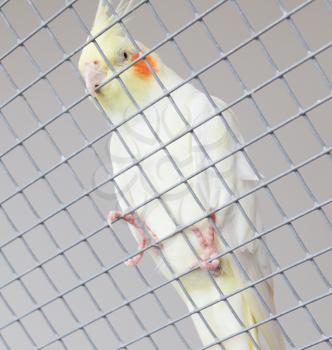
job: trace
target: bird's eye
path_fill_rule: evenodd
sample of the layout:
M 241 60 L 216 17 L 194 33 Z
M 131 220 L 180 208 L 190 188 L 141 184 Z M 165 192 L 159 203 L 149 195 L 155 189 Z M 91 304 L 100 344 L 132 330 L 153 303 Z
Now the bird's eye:
M 125 50 L 123 53 L 123 57 L 125 61 L 126 60 L 128 59 L 128 54 Z

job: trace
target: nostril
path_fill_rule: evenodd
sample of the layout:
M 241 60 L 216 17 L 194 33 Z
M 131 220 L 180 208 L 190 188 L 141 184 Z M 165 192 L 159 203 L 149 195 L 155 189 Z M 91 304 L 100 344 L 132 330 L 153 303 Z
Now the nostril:
M 94 65 L 98 65 L 99 63 L 99 61 L 98 60 L 94 60 L 93 63 Z
M 97 83 L 95 84 L 94 85 L 95 90 L 96 89 L 101 85 Z

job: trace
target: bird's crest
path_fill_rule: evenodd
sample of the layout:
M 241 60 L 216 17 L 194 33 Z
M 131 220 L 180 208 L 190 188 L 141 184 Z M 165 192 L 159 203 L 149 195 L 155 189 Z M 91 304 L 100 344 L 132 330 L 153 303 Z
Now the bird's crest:
M 93 26 L 91 32 L 92 35 L 96 35 L 116 21 L 117 19 L 125 14 L 129 11 L 136 5 L 138 0 L 121 0 L 115 8 L 114 5 L 114 0 L 99 0 L 99 3 Z M 109 30 L 117 32 L 121 31 L 120 25 L 115 25 Z M 122 20 L 126 22 L 126 19 Z

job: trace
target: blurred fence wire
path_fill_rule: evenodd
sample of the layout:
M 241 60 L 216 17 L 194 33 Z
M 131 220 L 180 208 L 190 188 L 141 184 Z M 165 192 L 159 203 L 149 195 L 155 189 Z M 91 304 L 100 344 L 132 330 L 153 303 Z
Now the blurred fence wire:
M 137 267 L 127 268 L 123 262 L 136 254 L 134 241 L 124 224 L 118 223 L 110 228 L 106 220 L 108 211 L 117 207 L 115 192 L 118 176 L 152 156 L 199 126 L 189 128 L 181 135 L 131 163 L 118 174 L 112 172 L 108 151 L 110 137 L 125 123 L 113 124 L 97 103 L 92 103 L 77 68 L 80 52 L 94 37 L 86 41 L 98 1 L 74 0 L 5 0 L 0 3 L 0 315 L 0 349 L 138 349 L 206 349 L 227 339 L 217 339 L 207 347 L 203 347 L 195 332 L 190 316 L 205 309 L 197 307 L 189 313 L 170 285 L 182 275 L 174 275 L 171 280 L 164 280 L 148 256 Z M 245 288 L 254 288 L 265 279 L 273 279 L 276 286 L 277 312 L 261 323 L 277 320 L 289 349 L 332 349 L 332 323 L 331 319 L 332 243 L 332 165 L 331 160 L 332 116 L 332 2 L 328 0 L 269 0 L 265 1 L 225 0 L 143 0 L 116 22 L 129 17 L 124 24 L 128 35 L 143 42 L 164 58 L 168 65 L 183 76 L 183 82 L 162 96 L 171 98 L 171 93 L 190 82 L 208 96 L 215 95 L 226 101 L 227 106 L 217 111 L 215 116 L 230 108 L 235 111 L 244 139 L 234 151 L 243 153 L 261 179 L 260 184 L 247 193 L 231 199 L 224 207 L 230 206 L 255 193 L 259 197 L 264 226 L 254 239 L 262 239 L 275 269 L 272 274 L 250 282 Z M 198 174 L 192 174 L 150 199 L 160 198 Z M 152 105 L 148 104 L 126 119 L 133 120 Z M 231 254 L 239 245 L 221 254 Z M 130 186 L 137 185 L 134 178 Z

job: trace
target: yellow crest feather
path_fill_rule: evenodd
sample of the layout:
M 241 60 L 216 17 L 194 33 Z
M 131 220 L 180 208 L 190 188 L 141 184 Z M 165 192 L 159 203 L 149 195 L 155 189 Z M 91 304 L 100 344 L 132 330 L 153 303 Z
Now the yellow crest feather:
M 103 30 L 109 26 L 117 20 L 117 18 L 122 16 L 130 10 L 135 4 L 136 0 L 121 0 L 118 5 L 114 8 L 112 0 L 99 0 L 99 4 L 97 10 L 93 26 L 91 32 L 92 35 L 96 35 Z M 116 25 L 110 29 L 113 32 L 120 32 L 121 30 L 120 25 Z

